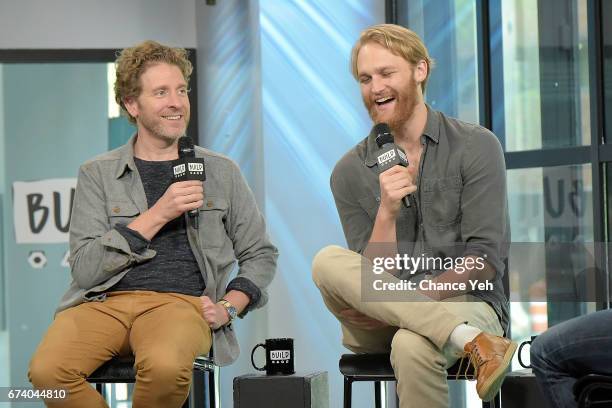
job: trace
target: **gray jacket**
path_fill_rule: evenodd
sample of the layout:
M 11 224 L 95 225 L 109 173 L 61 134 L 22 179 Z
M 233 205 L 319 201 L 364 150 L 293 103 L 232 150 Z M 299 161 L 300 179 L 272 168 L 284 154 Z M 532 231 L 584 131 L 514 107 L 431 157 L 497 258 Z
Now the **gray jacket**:
M 85 162 L 80 168 L 70 225 L 70 260 L 72 279 L 70 287 L 60 302 L 57 312 L 87 301 L 105 301 L 105 291 L 116 283 L 136 264 L 153 258 L 156 254 L 154 250 L 148 248 L 138 253 L 132 252 L 126 239 L 114 228 L 117 223 L 126 224 L 148 209 L 146 198 L 142 183 L 133 159 L 134 136 L 126 145 Z M 203 205 L 199 210 L 199 230 L 187 222 L 187 234 L 190 245 L 206 284 L 204 294 L 216 302 L 224 295 L 230 274 L 238 260 L 238 276 L 248 279 L 262 291 L 258 304 L 248 306 L 252 309 L 261 307 L 267 303 L 266 288 L 274 277 L 278 252 L 266 233 L 265 224 L 251 191 L 236 164 L 228 158 L 197 146 L 196 157 L 204 157 L 207 177 L 204 186 L 205 196 Z M 215 331 L 213 336 L 214 358 L 218 365 L 228 365 L 239 356 L 239 348 L 232 325 Z
M 484 255 L 497 272 L 493 291 L 473 291 L 472 294 L 490 304 L 499 316 L 502 327 L 507 330 L 509 318 L 508 301 L 504 295 L 502 282 L 510 241 L 510 231 L 507 201 L 505 163 L 502 148 L 495 135 L 485 128 L 449 117 L 427 106 L 428 116 L 422 139 L 424 147 L 421 157 L 417 182 L 417 192 L 413 194 L 414 204 L 410 209 L 402 206 L 396 222 L 398 250 L 412 256 L 424 255 L 438 257 L 451 256 Z M 380 201 L 380 188 L 378 175 L 376 135 L 371 134 L 343 156 L 334 168 L 331 178 L 331 187 L 349 248 L 360 253 L 364 250 L 371 235 Z M 443 271 L 431 271 L 435 276 Z

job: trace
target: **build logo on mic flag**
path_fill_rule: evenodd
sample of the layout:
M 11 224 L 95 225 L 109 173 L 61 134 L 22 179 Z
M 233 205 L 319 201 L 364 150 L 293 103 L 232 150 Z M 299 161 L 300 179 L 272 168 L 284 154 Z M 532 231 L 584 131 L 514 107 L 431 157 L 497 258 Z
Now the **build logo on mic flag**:
M 204 173 L 204 165 L 203 163 L 193 162 L 189 162 L 188 165 L 189 172 L 193 174 L 198 174 L 200 175 Z
M 172 161 L 173 182 L 192 180 L 206 181 L 204 159 L 202 158 L 189 157 L 191 158 L 182 158 Z
M 377 155 L 377 160 L 378 164 L 379 172 L 382 172 L 396 165 L 407 167 L 408 163 L 406 155 L 401 148 L 393 144 L 387 144 L 380 149 Z
M 184 162 L 173 166 L 173 175 L 175 179 L 180 179 L 185 177 L 186 169 Z
M 394 148 L 378 156 L 377 160 L 378 160 L 379 165 L 384 165 L 388 162 L 392 160 L 396 157 Z

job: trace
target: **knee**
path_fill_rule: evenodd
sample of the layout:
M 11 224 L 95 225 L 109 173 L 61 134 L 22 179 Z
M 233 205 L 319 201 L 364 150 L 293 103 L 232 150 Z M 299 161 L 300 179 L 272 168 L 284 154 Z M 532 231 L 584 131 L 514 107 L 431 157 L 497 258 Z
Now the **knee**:
M 37 354 L 35 354 L 30 362 L 28 372 L 28 379 L 36 388 L 43 388 L 48 385 L 57 384 L 58 382 L 58 374 L 60 365 L 51 358 Z
M 144 378 L 153 383 L 163 385 L 173 384 L 177 386 L 185 386 L 190 384 L 192 376 L 192 372 L 193 362 L 185 363 L 181 363 L 176 359 L 161 357 L 144 363 L 139 367 L 137 375 L 142 378 Z
M 546 364 L 545 357 L 547 353 L 545 349 L 546 349 L 546 344 L 544 336 L 540 336 L 532 341 L 530 349 L 530 363 L 534 369 L 542 368 L 542 366 Z
M 323 248 L 314 256 L 312 263 L 312 279 L 319 288 L 327 283 L 330 273 L 334 272 L 333 268 L 330 267 L 333 262 L 333 259 L 337 256 L 340 251 L 345 251 L 345 249 L 336 245 L 331 245 Z

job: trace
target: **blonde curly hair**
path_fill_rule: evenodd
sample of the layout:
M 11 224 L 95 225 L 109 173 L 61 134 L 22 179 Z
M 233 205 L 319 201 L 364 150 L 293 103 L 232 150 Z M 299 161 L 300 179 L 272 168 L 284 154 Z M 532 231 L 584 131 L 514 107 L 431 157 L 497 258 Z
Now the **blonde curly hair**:
M 141 92 L 141 85 L 140 78 L 143 72 L 151 65 L 158 63 L 165 63 L 177 66 L 181 71 L 187 83 L 194 68 L 188 58 L 188 52 L 182 48 L 176 48 L 165 46 L 154 41 L 149 40 L 130 48 L 123 49 L 118 56 L 115 62 L 116 70 L 116 78 L 114 86 L 115 99 L 124 115 L 126 115 L 131 123 L 136 124 L 136 119 L 130 115 L 125 106 L 124 101 L 126 98 L 139 96 Z

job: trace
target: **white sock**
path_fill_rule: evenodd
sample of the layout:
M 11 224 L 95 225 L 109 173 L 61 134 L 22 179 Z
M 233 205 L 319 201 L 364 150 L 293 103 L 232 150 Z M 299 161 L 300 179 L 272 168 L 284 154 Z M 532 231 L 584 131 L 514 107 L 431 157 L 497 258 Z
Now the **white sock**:
M 449 339 L 450 344 L 453 348 L 453 351 L 457 353 L 457 355 L 462 355 L 464 352 L 464 345 L 470 342 L 478 335 L 483 331 L 475 327 L 464 324 L 459 324 L 451 333 Z

